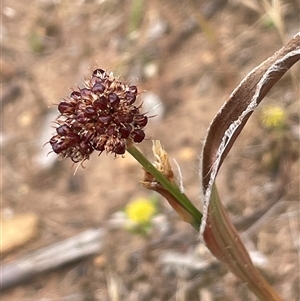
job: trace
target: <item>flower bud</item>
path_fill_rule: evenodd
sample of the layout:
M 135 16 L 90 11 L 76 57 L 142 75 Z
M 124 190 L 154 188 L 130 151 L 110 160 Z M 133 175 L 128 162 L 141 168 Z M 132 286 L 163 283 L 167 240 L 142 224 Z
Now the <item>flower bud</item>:
M 56 120 L 56 134 L 51 138 L 49 142 L 54 152 L 58 154 L 63 158 L 69 157 L 73 162 L 81 162 L 88 159 L 94 151 L 112 153 L 116 156 L 124 154 L 126 150 L 128 140 L 138 143 L 142 142 L 145 137 L 144 128 L 148 122 L 148 118 L 144 113 L 140 112 L 141 106 L 134 105 L 138 95 L 138 88 L 134 85 L 129 85 L 121 81 L 110 73 L 105 72 L 103 69 L 97 69 L 92 72 L 91 78 L 85 81 L 85 87 L 81 89 L 73 90 L 68 99 L 63 99 L 58 105 L 58 110 L 60 114 Z

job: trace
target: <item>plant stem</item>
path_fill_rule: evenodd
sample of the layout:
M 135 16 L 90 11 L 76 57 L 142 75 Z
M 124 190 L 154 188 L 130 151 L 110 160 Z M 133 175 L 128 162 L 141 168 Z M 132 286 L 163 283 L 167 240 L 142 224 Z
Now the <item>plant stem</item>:
M 277 293 L 267 282 L 258 269 L 254 266 L 250 257 L 237 231 L 232 224 L 225 209 L 220 201 L 216 185 L 213 184 L 211 197 L 209 207 L 210 205 L 210 217 L 208 221 L 210 227 L 206 229 L 204 235 L 211 240 L 209 244 L 206 240 L 206 244 L 213 254 L 221 261 L 226 264 L 233 274 L 235 274 L 242 282 L 246 284 L 255 295 L 262 301 L 283 301 Z
M 173 196 L 181 205 L 194 219 L 191 224 L 198 232 L 199 230 L 202 218 L 202 214 L 191 202 L 184 193 L 181 192 L 178 187 L 174 185 L 158 170 L 154 166 L 134 145 L 130 145 L 127 147 L 127 151 L 142 165 L 144 169 L 152 175 L 167 191 L 173 195 Z

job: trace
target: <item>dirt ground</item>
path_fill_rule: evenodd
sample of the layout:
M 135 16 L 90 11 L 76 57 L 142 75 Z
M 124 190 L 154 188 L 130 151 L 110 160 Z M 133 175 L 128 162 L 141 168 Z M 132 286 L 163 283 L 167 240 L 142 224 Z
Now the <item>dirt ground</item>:
M 184 255 L 198 252 L 201 247 L 196 231 L 177 217 L 165 200 L 156 196 L 159 202 L 158 209 L 169 225 L 168 235 L 163 238 L 153 230 L 146 238 L 133 234 L 124 228 L 112 229 L 108 225 L 114 213 L 123 209 L 130 200 L 140 197 L 152 198 L 154 194 L 143 189 L 139 183 L 142 173 L 140 166 L 128 157 L 115 159 L 111 156 L 96 154 L 75 173 L 70 160 L 59 161 L 46 156 L 49 149 L 42 148 L 49 137 L 50 120 L 55 118 L 57 103 L 70 93 L 70 88 L 80 85 L 96 66 L 111 71 L 125 79 L 138 80 L 139 91 L 146 91 L 142 97 L 154 95 L 159 99 L 158 116 L 152 119 L 146 129 L 147 139 L 138 146 L 151 159 L 152 139 L 160 139 L 171 159 L 175 158 L 181 169 L 186 195 L 201 209 L 199 172 L 199 157 L 207 129 L 216 112 L 246 74 L 277 50 L 299 30 L 299 4 L 297 0 L 282 1 L 280 9 L 264 6 L 257 1 L 224 0 L 204 1 L 152 1 L 82 0 L 66 1 L 36 0 L 29 5 L 26 1 L 4 0 L 2 4 L 1 101 L 1 114 L 2 216 L 32 212 L 39 217 L 38 234 L 27 243 L 2 256 L 2 263 L 6 263 L 91 228 L 104 228 L 107 232 L 103 250 L 98 254 L 43 274 L 2 292 L 2 300 L 11 301 L 74 300 L 78 301 L 135 300 L 178 300 L 182 301 L 257 300 L 235 277 L 219 266 L 200 275 L 183 273 L 165 266 L 161 260 L 161 255 L 171 251 Z M 267 258 L 267 265 L 263 271 L 269 281 L 287 301 L 300 301 L 300 288 L 299 236 L 300 230 L 299 183 L 300 175 L 299 148 L 299 66 L 295 66 L 272 90 L 249 121 L 225 162 L 217 179 L 221 199 L 242 231 L 247 231 L 253 222 L 245 223 L 246 216 L 259 216 L 259 210 L 280 201 L 280 205 L 260 219 L 260 225 L 245 238 L 248 244 Z M 262 126 L 260 114 L 265 105 L 279 105 L 286 111 L 288 128 L 282 139 Z M 144 100 L 151 110 L 157 103 Z

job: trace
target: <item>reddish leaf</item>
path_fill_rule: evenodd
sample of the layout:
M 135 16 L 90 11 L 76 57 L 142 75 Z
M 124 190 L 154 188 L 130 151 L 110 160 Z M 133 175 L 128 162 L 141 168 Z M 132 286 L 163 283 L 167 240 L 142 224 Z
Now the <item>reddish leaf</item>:
M 202 156 L 202 185 L 204 202 L 203 215 L 200 231 L 207 246 L 213 254 L 229 268 L 241 281 L 247 285 L 260 300 L 277 301 L 282 300 L 267 282 L 253 264 L 243 243 L 229 218 L 227 213 L 219 198 L 215 184 L 215 180 L 218 172 L 224 160 L 247 121 L 262 100 L 279 79 L 300 59 L 300 33 L 298 33 L 289 43 L 260 65 L 251 71 L 234 91 L 215 117 L 210 126 L 204 145 Z
M 222 107 L 211 123 L 204 145 L 202 155 L 202 184 L 205 206 L 207 207 L 210 197 L 212 185 L 216 178 L 218 171 L 236 139 L 245 125 L 248 119 L 258 105 L 270 90 L 276 83 L 300 58 L 300 33 L 298 33 L 289 43 L 278 51 L 271 57 L 254 69 L 245 77 L 237 88 L 233 92 L 226 103 Z

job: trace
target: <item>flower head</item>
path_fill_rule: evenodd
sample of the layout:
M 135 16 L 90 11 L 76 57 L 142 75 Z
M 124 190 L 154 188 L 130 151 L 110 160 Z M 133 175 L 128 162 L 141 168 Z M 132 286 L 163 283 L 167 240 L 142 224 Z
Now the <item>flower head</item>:
M 286 113 L 284 109 L 278 106 L 267 106 L 263 108 L 261 119 L 264 126 L 270 129 L 282 129 L 286 124 Z
M 150 222 L 156 210 L 155 205 L 150 200 L 143 198 L 139 198 L 134 200 L 127 205 L 125 209 L 125 212 L 130 220 L 135 223 L 140 224 L 146 224 Z
M 148 121 L 148 117 L 140 111 L 141 106 L 136 106 L 135 104 L 138 94 L 137 86 L 127 84 L 114 77 L 112 73 L 108 73 L 101 69 L 94 70 L 90 79 L 85 81 L 85 87 L 81 89 L 73 90 L 69 97 L 61 101 L 58 105 L 58 110 L 60 114 L 56 120 L 56 133 L 49 141 L 54 152 L 58 154 L 63 158 L 69 157 L 74 162 L 79 162 L 89 159 L 90 155 L 95 151 L 110 153 L 117 155 L 121 155 L 125 153 L 128 141 L 132 141 L 138 143 L 144 140 L 145 136 L 144 129 Z

